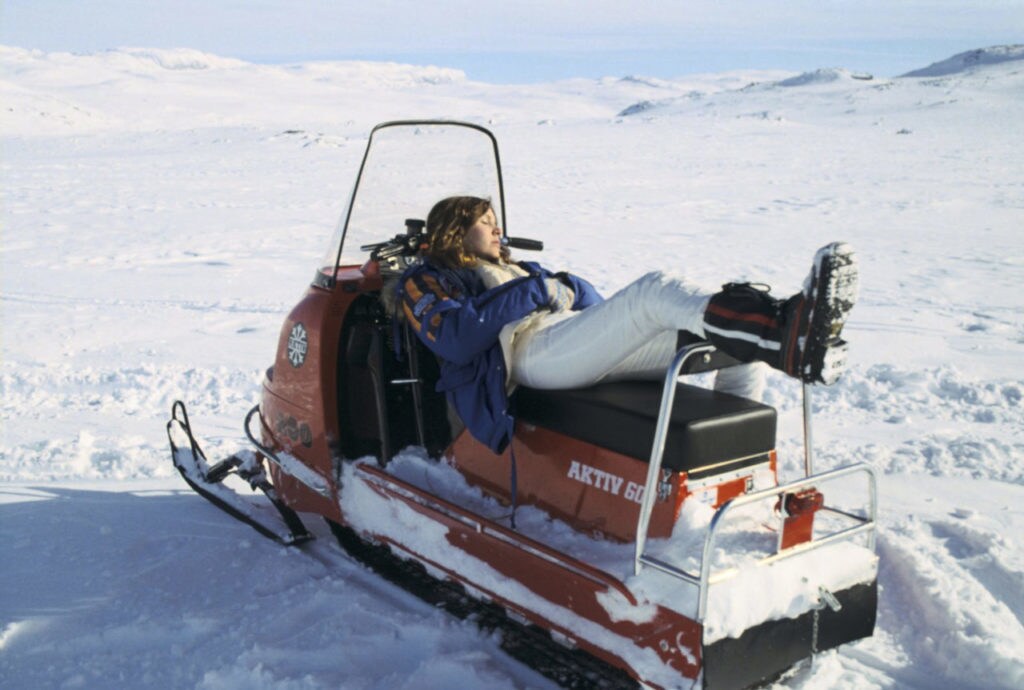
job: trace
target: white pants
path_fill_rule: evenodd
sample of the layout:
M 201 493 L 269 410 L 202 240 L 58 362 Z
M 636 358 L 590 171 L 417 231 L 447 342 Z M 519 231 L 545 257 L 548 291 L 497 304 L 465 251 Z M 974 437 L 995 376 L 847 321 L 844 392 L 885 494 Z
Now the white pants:
M 653 271 L 632 283 L 604 302 L 572 314 L 524 334 L 515 340 L 511 359 L 511 379 L 532 388 L 551 389 L 583 387 L 607 380 L 635 379 L 662 380 L 676 351 L 678 331 L 684 330 L 704 338 L 703 316 L 711 294 L 686 282 L 682 279 Z M 716 372 L 715 389 L 724 392 L 760 401 L 764 390 L 764 366 L 759 363 L 748 363 Z

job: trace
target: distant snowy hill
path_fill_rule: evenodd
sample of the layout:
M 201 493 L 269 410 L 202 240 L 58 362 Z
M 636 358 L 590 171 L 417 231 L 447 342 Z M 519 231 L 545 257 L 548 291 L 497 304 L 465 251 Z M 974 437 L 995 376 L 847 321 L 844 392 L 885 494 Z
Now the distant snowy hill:
M 939 77 L 962 72 L 986 66 L 1007 62 L 1024 60 L 1024 45 L 1003 45 L 963 52 L 941 61 L 932 64 L 924 68 L 912 71 L 902 75 L 904 77 Z
M 688 91 L 661 89 L 655 96 L 630 103 L 616 113 L 620 118 L 647 119 L 688 115 L 706 118 L 730 113 L 739 118 L 759 119 L 767 122 L 782 123 L 812 118 L 829 111 L 840 119 L 836 122 L 882 124 L 887 115 L 928 104 L 937 119 L 965 106 L 965 100 L 977 97 L 983 100 L 1004 101 L 1011 111 L 1016 111 L 1011 102 L 1019 98 L 1017 89 L 1024 83 L 1024 72 L 1017 61 L 1024 48 L 1003 50 L 1005 59 L 997 61 L 998 50 L 978 51 L 992 56 L 982 69 L 985 79 L 963 79 L 958 95 L 937 99 L 933 89 L 921 90 L 919 81 L 911 77 L 887 78 L 840 68 L 822 68 L 798 74 L 762 74 L 744 84 L 731 84 L 723 88 L 707 89 L 699 85 Z M 973 74 L 961 59 L 951 58 L 941 64 L 956 62 L 965 76 Z
M 34 51 L 0 45 L 0 97 L 5 105 L 0 111 L 0 125 L 7 134 L 65 133 L 108 130 L 135 131 L 163 128 L 187 129 L 198 126 L 212 126 L 277 121 L 294 126 L 306 126 L 311 113 L 321 113 L 327 123 L 351 120 L 356 113 L 373 119 L 386 117 L 374 92 L 458 84 L 466 80 L 463 72 L 447 68 L 358 61 L 260 65 L 186 49 L 124 48 L 80 55 Z
M 54 68 L 117 72 L 126 75 L 153 75 L 162 70 L 198 71 L 203 70 L 248 70 L 263 71 L 269 74 L 282 70 L 295 71 L 323 76 L 346 76 L 356 79 L 376 79 L 396 83 L 414 81 L 434 83 L 464 80 L 464 72 L 455 69 L 384 62 L 351 61 L 313 62 L 279 65 L 260 65 L 186 48 L 162 49 L 125 47 L 83 54 L 51 53 L 8 46 L 0 46 L 0 59 L 11 74 L 23 73 L 28 70 L 44 70 Z
M 872 75 L 864 73 L 854 72 L 839 68 L 823 68 L 778 81 L 776 85 L 784 87 L 792 87 L 831 83 L 849 80 L 869 81 L 873 79 Z
M 0 306 L 0 684 L 5 688 L 141 688 L 221 690 L 551 689 L 552 685 L 502 653 L 495 640 L 403 593 L 342 555 L 321 522 L 309 521 L 319 538 L 301 549 L 277 547 L 189 491 L 170 463 L 164 425 L 173 400 L 183 398 L 211 460 L 245 448 L 241 419 L 257 401 L 289 310 L 308 287 L 349 196 L 371 126 L 383 120 L 432 117 L 468 120 L 492 128 L 501 146 L 510 233 L 545 240 L 544 253 L 519 256 L 586 276 L 607 296 L 650 269 L 676 272 L 712 289 L 732 279 L 770 283 L 780 296 L 798 289 L 817 246 L 842 238 L 859 250 L 862 292 L 844 335 L 850 342 L 851 369 L 837 385 L 814 390 L 816 468 L 866 462 L 879 476 L 880 609 L 875 637 L 820 656 L 814 665 L 776 683 L 775 690 L 1024 688 L 1024 203 L 1022 46 L 967 52 L 901 78 L 860 75 L 838 67 L 794 73 L 752 70 L 669 79 L 614 76 L 529 85 L 494 85 L 440 67 L 356 62 L 259 65 L 191 50 L 122 49 L 80 56 L 0 47 Z M 784 480 L 803 470 L 800 387 L 773 374 L 766 401 L 779 410 L 778 463 Z

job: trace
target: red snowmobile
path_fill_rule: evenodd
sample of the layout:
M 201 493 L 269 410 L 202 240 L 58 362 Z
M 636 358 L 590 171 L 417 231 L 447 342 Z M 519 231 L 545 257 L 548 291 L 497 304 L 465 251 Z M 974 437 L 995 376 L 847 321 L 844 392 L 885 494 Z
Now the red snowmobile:
M 416 218 L 440 198 L 461 193 L 488 198 L 507 229 L 498 145 L 492 133 L 480 126 L 455 121 L 385 122 L 372 130 L 349 204 L 310 286 L 282 325 L 275 363 L 266 371 L 260 404 L 245 417 L 245 431 L 255 448 L 209 464 L 194 436 L 183 403 L 175 401 L 167 427 L 174 463 L 187 483 L 214 504 L 284 545 L 298 545 L 312 537 L 302 520 L 322 515 L 345 550 L 387 578 L 459 617 L 472 617 L 481 628 L 499 631 L 506 651 L 567 687 L 746 688 L 770 681 L 816 653 L 873 634 L 877 606 L 876 491 L 872 468 L 859 464 L 811 474 L 809 388 L 804 388 L 805 476 L 780 485 L 777 475 L 776 411 L 768 406 L 682 382 L 687 376 L 734 363 L 703 341 L 682 346 L 662 382 L 624 381 L 571 390 L 543 391 L 520 387 L 512 396 L 517 424 L 512 446 L 518 470 L 512 487 L 509 451 L 497 456 L 462 430 L 435 386 L 439 372 L 436 358 L 395 317 L 388 293 L 402 271 L 418 259 L 425 224 Z M 541 249 L 537 241 L 507 238 L 512 247 Z

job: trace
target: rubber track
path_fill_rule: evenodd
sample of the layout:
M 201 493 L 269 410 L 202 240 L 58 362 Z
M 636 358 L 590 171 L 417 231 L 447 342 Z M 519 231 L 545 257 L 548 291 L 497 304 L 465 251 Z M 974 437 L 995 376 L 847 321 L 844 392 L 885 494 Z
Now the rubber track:
M 428 603 L 461 619 L 469 619 L 484 632 L 500 632 L 502 649 L 511 656 L 567 689 L 576 690 L 600 689 L 605 690 L 636 689 L 641 686 L 624 671 L 608 664 L 579 649 L 570 649 L 556 642 L 547 631 L 537 625 L 520 623 L 510 618 L 500 605 L 471 597 L 459 583 L 433 578 L 419 562 L 398 557 L 385 545 L 373 544 L 364 540 L 352 529 L 327 519 L 328 524 L 344 550 L 385 579 L 399 586 Z

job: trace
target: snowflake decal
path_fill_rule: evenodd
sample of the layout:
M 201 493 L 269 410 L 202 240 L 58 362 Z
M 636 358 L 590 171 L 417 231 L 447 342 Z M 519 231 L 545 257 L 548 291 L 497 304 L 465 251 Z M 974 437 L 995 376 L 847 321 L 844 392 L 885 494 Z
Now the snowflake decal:
M 300 323 L 296 323 L 293 327 L 289 335 L 287 356 L 292 366 L 298 368 L 304 363 L 308 349 L 307 333 L 305 327 Z

